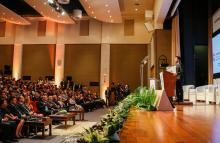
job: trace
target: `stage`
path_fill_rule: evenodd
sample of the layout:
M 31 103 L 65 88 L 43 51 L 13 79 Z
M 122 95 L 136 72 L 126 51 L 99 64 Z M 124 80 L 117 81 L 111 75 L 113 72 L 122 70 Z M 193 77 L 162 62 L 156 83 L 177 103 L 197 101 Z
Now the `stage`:
M 120 134 L 121 143 L 206 143 L 210 142 L 215 143 L 220 143 L 220 105 L 205 105 L 202 103 L 197 105 L 191 106 L 186 106 L 178 105 L 175 112 L 165 112 L 159 111 L 153 112 L 149 112 L 137 110 L 131 110 L 127 119 Z

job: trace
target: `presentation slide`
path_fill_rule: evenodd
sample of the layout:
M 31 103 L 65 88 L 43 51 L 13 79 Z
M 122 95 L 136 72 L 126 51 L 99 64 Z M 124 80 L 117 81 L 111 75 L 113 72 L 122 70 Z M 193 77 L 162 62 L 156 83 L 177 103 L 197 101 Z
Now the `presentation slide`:
M 215 74 L 220 73 L 220 32 L 219 34 L 214 37 L 213 38 L 212 40 L 213 44 L 212 42 L 213 46 L 211 47 L 213 48 L 212 52 L 213 50 L 213 73 Z

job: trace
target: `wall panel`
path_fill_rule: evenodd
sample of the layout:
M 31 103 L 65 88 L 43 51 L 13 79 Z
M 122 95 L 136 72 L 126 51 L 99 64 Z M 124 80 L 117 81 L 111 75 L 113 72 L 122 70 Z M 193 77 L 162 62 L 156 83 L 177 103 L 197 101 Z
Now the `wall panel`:
M 134 89 L 140 85 L 140 63 L 142 59 L 146 56 L 147 56 L 147 45 L 143 44 L 113 44 L 112 46 L 111 44 L 110 66 L 110 80 L 111 82 L 128 84 L 131 88 L 132 89 Z M 148 77 L 147 76 L 147 66 L 146 64 L 144 71 L 144 83 L 146 86 Z
M 100 55 L 101 45 L 99 44 L 70 44 L 65 46 L 65 60 L 64 69 L 65 69 L 64 73 L 65 77 L 68 76 L 72 76 L 73 81 L 77 83 L 81 83 L 87 85 L 89 85 L 89 82 L 99 82 L 100 78 Z
M 12 45 L 0 45 L 0 71 L 3 70 L 5 64 L 6 65 L 10 65 L 12 69 L 13 61 L 13 54 L 14 46 Z
M 55 45 L 53 44 L 37 44 L 31 45 L 27 44 L 29 45 L 23 45 L 23 50 L 22 69 L 22 76 L 27 75 L 32 77 L 32 80 L 36 80 L 40 78 L 38 77 L 42 77 L 45 78 L 45 76 L 54 76 L 54 70 L 55 52 Z

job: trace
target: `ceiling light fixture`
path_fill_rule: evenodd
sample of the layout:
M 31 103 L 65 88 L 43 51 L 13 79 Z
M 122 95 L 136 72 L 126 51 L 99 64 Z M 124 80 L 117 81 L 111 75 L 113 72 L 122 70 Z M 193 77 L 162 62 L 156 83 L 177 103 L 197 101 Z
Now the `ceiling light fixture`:
M 94 14 L 94 11 L 90 12 L 93 14 Z
M 106 4 L 105 3 L 105 7 L 108 7 L 110 5 Z
M 138 11 L 137 7 L 135 10 L 136 11 Z
M 110 10 L 106 11 L 109 13 L 110 13 Z

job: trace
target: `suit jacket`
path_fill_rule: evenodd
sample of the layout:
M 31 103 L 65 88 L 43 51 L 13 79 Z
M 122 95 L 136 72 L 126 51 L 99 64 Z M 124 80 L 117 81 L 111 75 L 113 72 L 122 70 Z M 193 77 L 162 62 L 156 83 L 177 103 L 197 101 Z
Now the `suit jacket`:
M 50 108 L 47 102 L 41 101 L 39 101 L 37 106 L 38 106 L 39 111 L 45 115 L 51 115 L 52 111 L 51 109 L 50 111 Z
M 22 113 L 18 107 L 17 106 L 17 105 L 10 104 L 9 103 L 8 108 L 10 112 L 11 113 L 19 118 L 21 118 L 23 114 Z
M 30 111 L 31 112 L 29 108 L 24 104 L 17 103 L 19 104 L 17 106 L 21 113 L 26 115 L 30 115 Z

